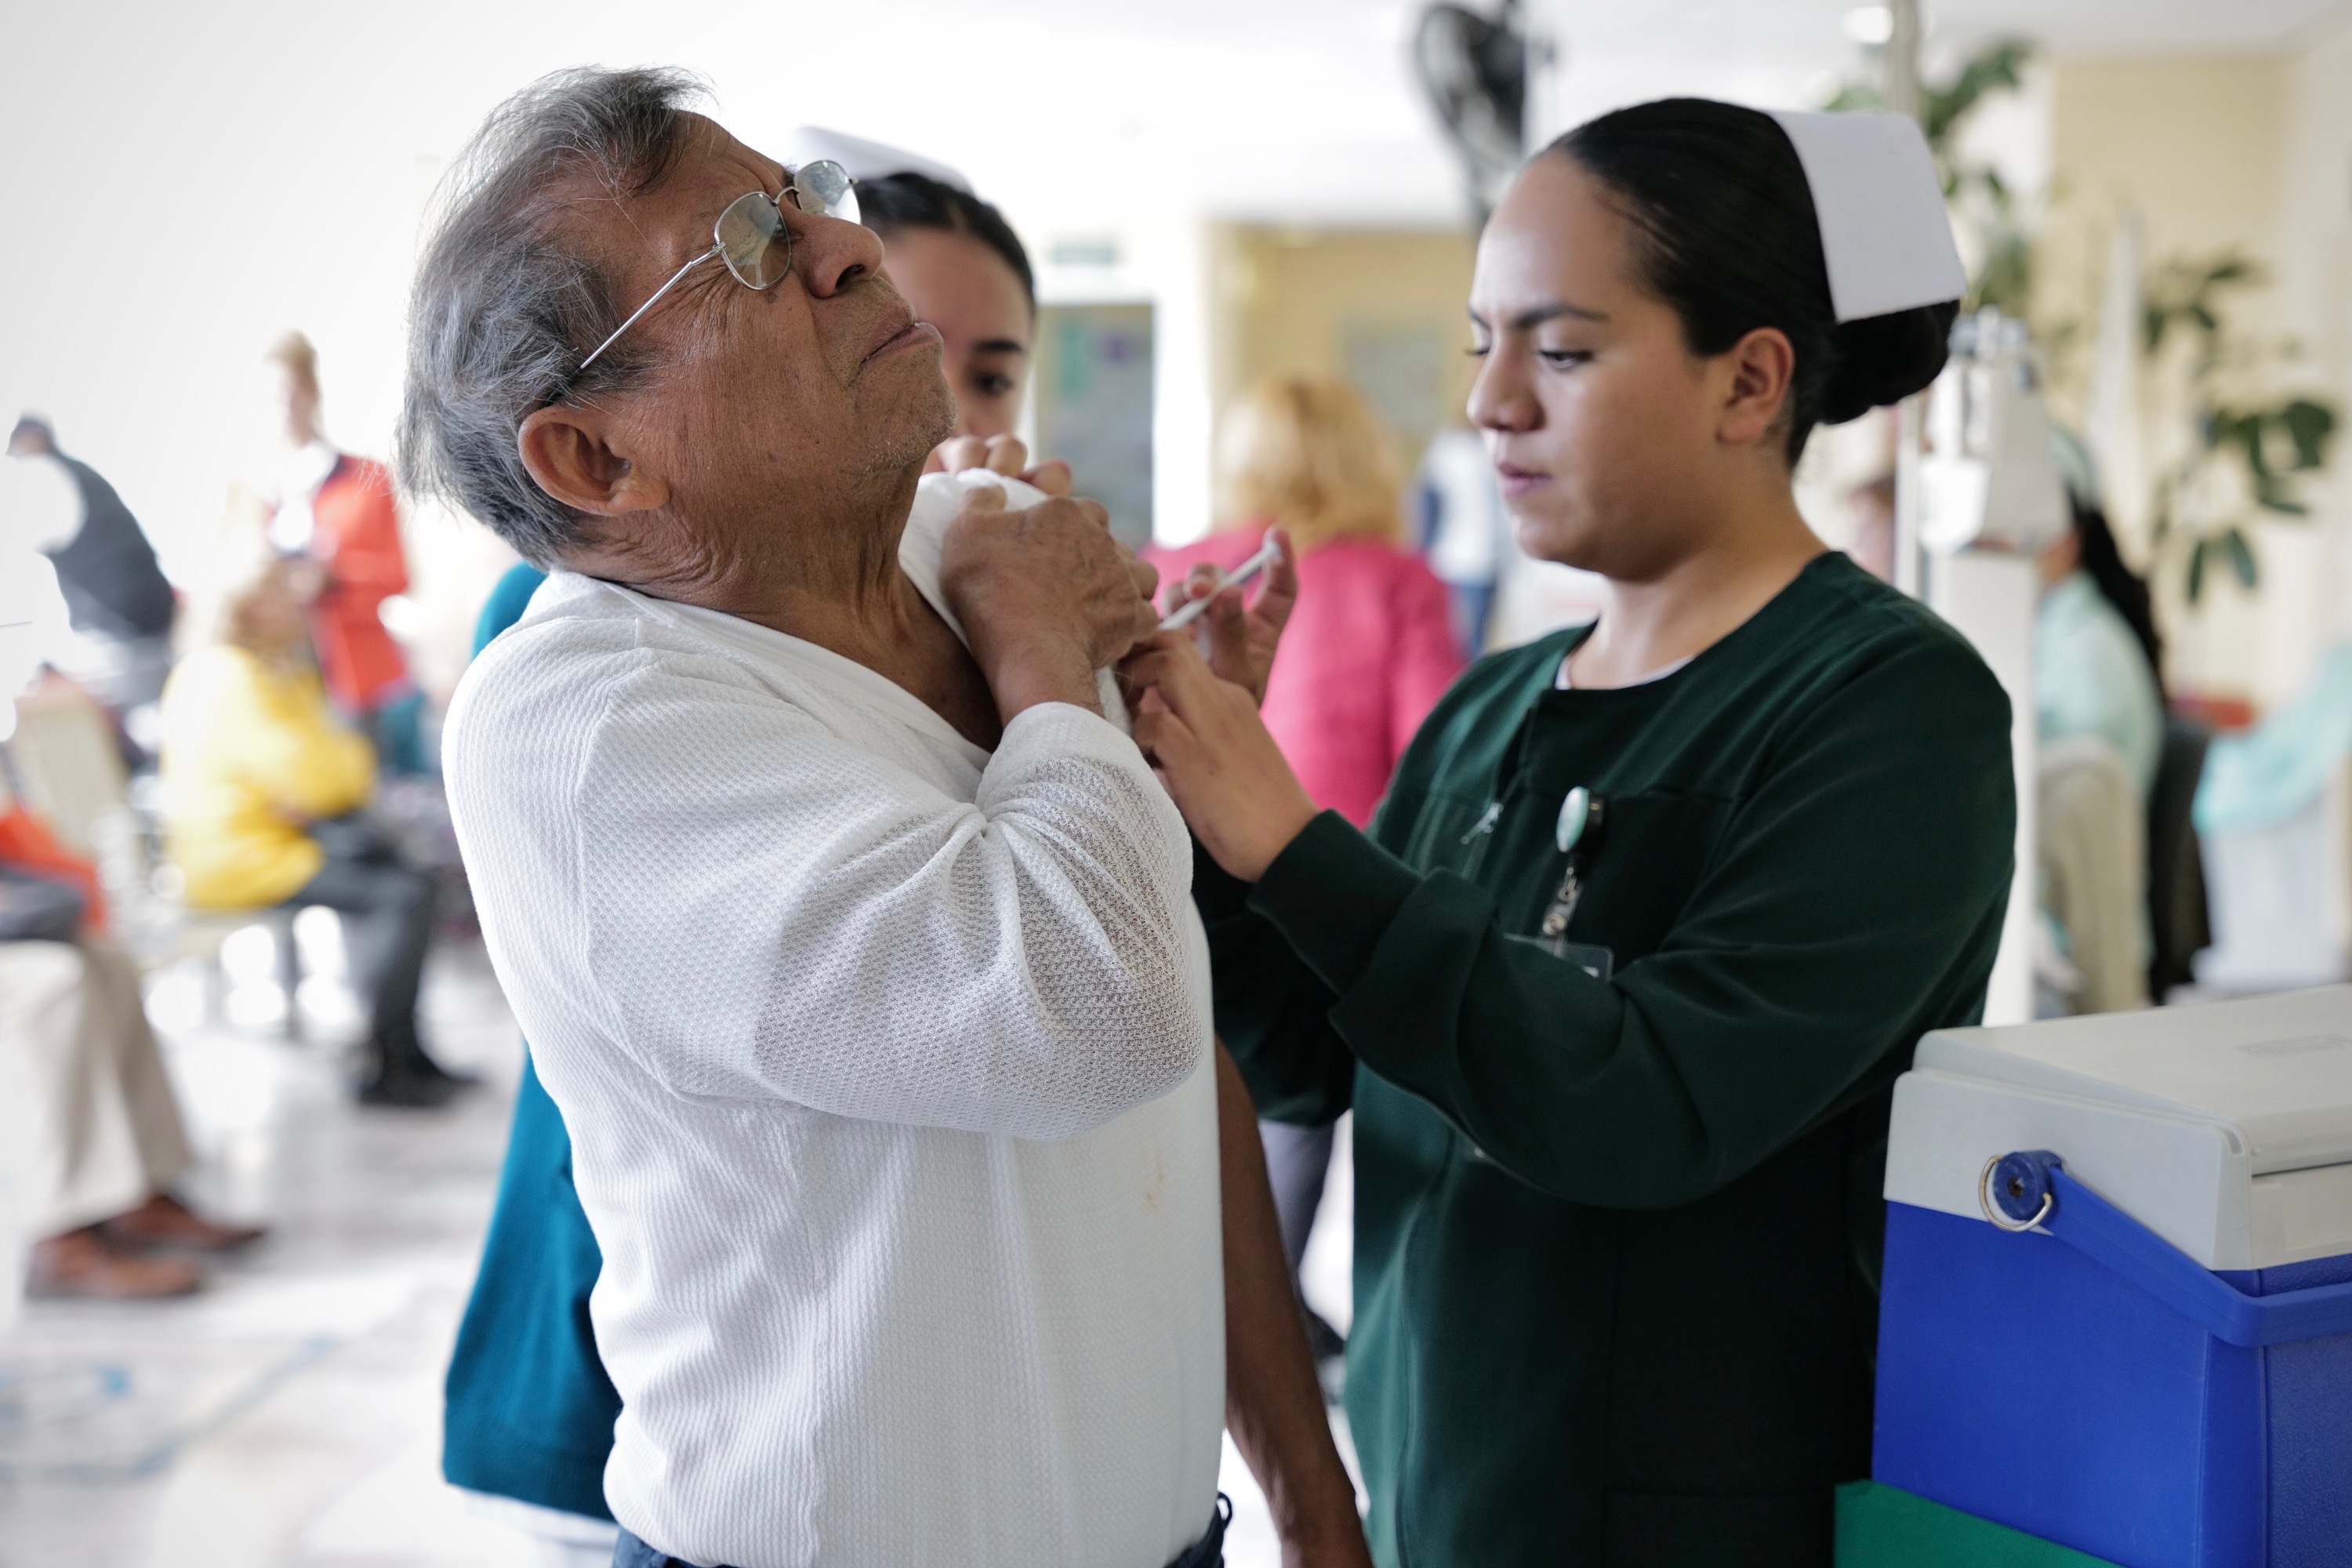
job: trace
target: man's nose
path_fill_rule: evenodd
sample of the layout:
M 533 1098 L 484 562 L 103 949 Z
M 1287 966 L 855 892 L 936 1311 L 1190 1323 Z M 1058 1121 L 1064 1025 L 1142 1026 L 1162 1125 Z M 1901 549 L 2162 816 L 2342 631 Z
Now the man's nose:
M 883 250 L 881 239 L 874 231 L 856 223 L 821 215 L 812 215 L 795 238 L 796 269 L 801 271 L 803 286 L 811 297 L 824 299 L 841 293 L 860 279 L 881 269 Z

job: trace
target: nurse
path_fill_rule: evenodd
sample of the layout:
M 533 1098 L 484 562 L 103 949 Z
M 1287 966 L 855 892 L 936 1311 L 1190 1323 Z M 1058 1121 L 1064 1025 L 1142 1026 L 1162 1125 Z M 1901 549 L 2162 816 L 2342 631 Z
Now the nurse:
M 1769 114 L 1711 101 L 1674 100 L 1607 114 L 1559 141 L 1523 170 L 1483 235 L 1469 312 L 1480 373 L 1470 402 L 1528 552 L 1606 575 L 1613 596 L 1600 620 L 1486 658 L 1460 679 L 1419 731 L 1369 832 L 1310 803 L 1240 689 L 1173 636 L 1131 662 L 1145 692 L 1137 727 L 1203 847 L 1195 881 L 1216 956 L 1217 1022 L 1265 1114 L 1307 1123 L 1356 1111 L 1356 1264 L 1347 1402 L 1370 1499 L 1370 1538 L 1382 1564 L 1828 1564 L 1833 1485 L 1868 1473 L 1882 1171 L 1891 1085 L 1924 1031 L 1979 1017 L 2011 888 L 2013 814 L 2007 700 L 1969 645 L 1926 610 L 1820 544 L 1797 511 L 1790 475 L 1811 429 L 1919 391 L 1941 367 L 1961 278 L 1925 142 L 1905 120 Z

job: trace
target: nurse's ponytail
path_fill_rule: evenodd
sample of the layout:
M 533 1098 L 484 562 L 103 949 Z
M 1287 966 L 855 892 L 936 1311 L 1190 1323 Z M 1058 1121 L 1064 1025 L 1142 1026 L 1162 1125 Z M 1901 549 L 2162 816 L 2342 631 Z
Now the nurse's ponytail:
M 1778 122 L 1760 111 L 1713 100 L 1677 98 L 1602 114 L 1558 140 L 1548 151 L 1573 160 L 1605 187 L 1635 233 L 1643 283 L 1676 310 L 1693 353 L 1719 355 L 1759 327 L 1779 328 L 1796 351 L 1785 449 L 1793 466 L 1816 423 L 1841 423 L 1922 390 L 1945 364 L 1956 303 L 1935 305 L 1841 323 L 1835 320 L 1812 195 L 1797 152 Z

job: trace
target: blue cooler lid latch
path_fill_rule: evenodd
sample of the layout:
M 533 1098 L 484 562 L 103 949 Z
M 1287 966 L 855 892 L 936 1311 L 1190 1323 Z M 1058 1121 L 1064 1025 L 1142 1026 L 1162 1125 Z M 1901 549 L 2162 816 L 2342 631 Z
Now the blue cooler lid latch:
M 2245 1294 L 2077 1181 L 2065 1171 L 2062 1158 L 2050 1151 L 2021 1151 L 1990 1159 L 1979 1176 L 1979 1197 L 1986 1218 L 2001 1230 L 2015 1233 L 2039 1229 L 2133 1282 L 2219 1339 L 2241 1346 L 2265 1346 L 2352 1331 L 2352 1281 L 2256 1296 Z

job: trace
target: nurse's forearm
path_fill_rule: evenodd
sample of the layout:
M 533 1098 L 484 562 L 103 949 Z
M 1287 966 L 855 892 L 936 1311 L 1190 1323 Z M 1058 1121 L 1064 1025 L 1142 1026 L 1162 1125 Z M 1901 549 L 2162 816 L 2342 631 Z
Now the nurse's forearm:
M 1235 1067 L 1221 1043 L 1216 1051 L 1226 1322 L 1227 1428 L 1270 1503 L 1286 1564 L 1369 1565 L 1352 1484 L 1334 1447 L 1274 1210 L 1253 1103 Z

